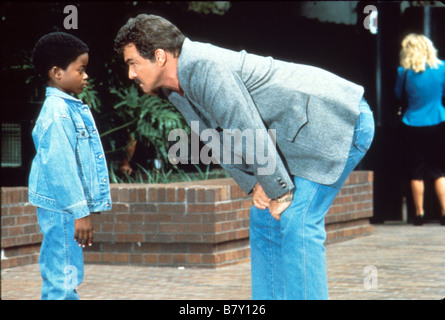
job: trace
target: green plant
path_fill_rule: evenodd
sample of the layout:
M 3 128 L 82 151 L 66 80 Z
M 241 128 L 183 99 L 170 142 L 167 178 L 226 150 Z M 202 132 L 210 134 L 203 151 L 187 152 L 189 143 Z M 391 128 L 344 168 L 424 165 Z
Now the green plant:
M 44 100 L 44 92 L 42 89 L 44 86 L 43 80 L 36 72 L 32 60 L 32 52 L 28 50 L 23 50 L 19 53 L 18 53 L 15 59 L 15 63 L 8 68 L 14 72 L 18 72 L 24 80 L 25 87 L 24 88 L 30 91 L 26 93 L 29 97 L 29 102 L 38 102 Z
M 102 107 L 101 101 L 98 96 L 98 92 L 95 89 L 94 80 L 90 78 L 88 81 L 87 85 L 84 89 L 82 93 L 77 95 L 78 99 L 82 100 L 85 104 L 86 104 L 93 110 L 98 113 L 101 113 L 101 105 Z
M 115 162 L 110 167 L 109 174 L 110 172 L 110 181 L 113 183 L 154 183 L 159 184 L 175 182 L 204 180 L 230 177 L 229 173 L 222 169 L 211 170 L 209 165 L 206 167 L 205 171 L 201 170 L 198 166 L 195 165 L 197 172 L 187 172 L 175 166 L 170 169 L 148 170 L 138 164 L 139 170 L 134 171 L 132 175 L 125 174 L 119 171 Z
M 188 10 L 207 15 L 211 13 L 219 15 L 223 15 L 228 11 L 231 6 L 231 5 L 230 1 L 190 1 L 192 2 L 188 2 Z
M 167 138 L 170 131 L 174 129 L 182 129 L 189 132 L 189 128 L 184 118 L 168 101 L 155 96 L 140 95 L 137 88 L 134 84 L 127 88 L 111 88 L 109 92 L 115 95 L 121 100 L 114 107 L 115 113 L 124 123 L 103 133 L 102 137 L 119 130 L 126 128 L 131 140 L 136 140 L 142 143 L 149 143 L 153 145 L 157 152 L 159 157 L 164 164 L 168 164 L 168 142 Z

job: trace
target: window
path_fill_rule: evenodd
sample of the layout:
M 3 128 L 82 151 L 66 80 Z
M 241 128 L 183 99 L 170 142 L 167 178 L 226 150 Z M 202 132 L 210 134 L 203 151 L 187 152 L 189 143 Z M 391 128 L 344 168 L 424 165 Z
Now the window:
M 2 123 L 1 150 L 1 167 L 17 168 L 22 166 L 21 138 L 21 128 L 20 124 L 12 123 Z

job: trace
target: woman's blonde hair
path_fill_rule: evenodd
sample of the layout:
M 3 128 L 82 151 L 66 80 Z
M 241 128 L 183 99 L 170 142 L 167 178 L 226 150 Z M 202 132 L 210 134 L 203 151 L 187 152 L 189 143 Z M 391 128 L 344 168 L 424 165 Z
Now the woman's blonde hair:
M 412 68 L 416 72 L 421 72 L 425 71 L 427 65 L 432 68 L 437 68 L 442 62 L 438 59 L 437 55 L 437 51 L 432 42 L 432 41 L 423 35 L 411 33 L 406 36 L 403 40 L 401 44 L 400 59 L 400 65 L 407 69 Z

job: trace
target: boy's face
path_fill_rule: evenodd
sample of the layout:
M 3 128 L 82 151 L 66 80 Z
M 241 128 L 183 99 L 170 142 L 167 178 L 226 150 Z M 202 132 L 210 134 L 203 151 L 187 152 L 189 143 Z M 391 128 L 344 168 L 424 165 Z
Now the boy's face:
M 53 67 L 49 72 L 50 81 L 49 82 L 50 86 L 53 86 L 67 93 L 71 93 L 80 94 L 86 86 L 87 82 L 88 76 L 85 71 L 89 60 L 89 56 L 87 52 L 83 54 L 78 56 L 76 60 L 68 65 L 68 67 L 64 70 L 58 67 Z

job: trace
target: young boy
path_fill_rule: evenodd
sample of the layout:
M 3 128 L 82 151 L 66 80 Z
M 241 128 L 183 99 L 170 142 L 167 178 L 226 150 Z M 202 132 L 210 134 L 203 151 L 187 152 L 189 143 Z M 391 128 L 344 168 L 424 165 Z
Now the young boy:
M 90 217 L 90 212 L 99 212 L 111 209 L 111 201 L 107 165 L 98 132 L 89 107 L 69 94 L 80 94 L 86 86 L 88 77 L 85 71 L 89 59 L 87 45 L 77 38 L 69 34 L 61 32 L 55 32 L 43 36 L 34 47 L 33 62 L 37 72 L 42 75 L 47 82 L 46 97 L 32 134 L 37 152 L 32 164 L 29 180 L 29 201 L 37 207 L 38 223 L 43 236 L 39 261 L 42 278 L 42 299 L 79 299 L 75 289 L 83 280 L 83 255 L 82 248 L 87 245 L 91 246 L 93 241 L 93 229 Z

